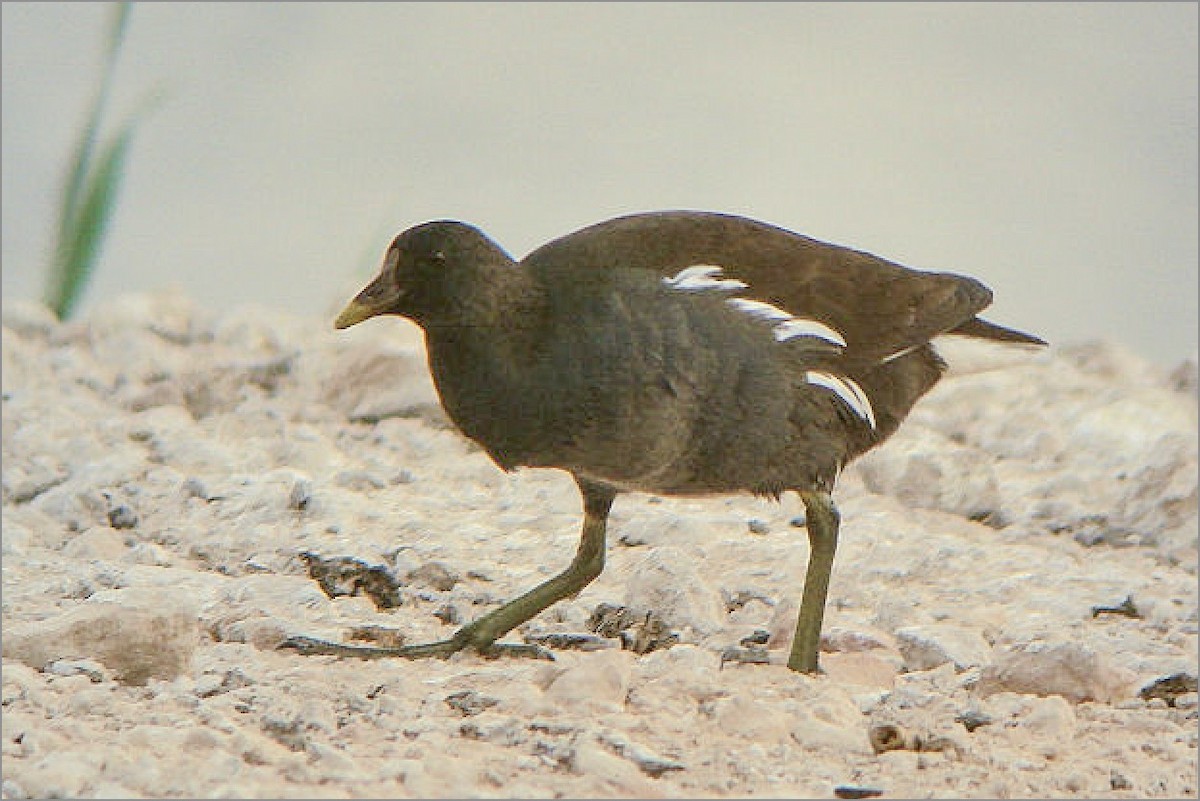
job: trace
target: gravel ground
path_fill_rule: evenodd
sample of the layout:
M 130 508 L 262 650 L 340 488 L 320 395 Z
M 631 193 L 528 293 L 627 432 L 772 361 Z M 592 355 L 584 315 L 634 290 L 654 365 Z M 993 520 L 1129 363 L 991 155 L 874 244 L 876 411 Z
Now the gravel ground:
M 844 522 L 826 618 L 821 677 L 794 674 L 783 667 L 808 551 L 798 499 L 618 497 L 611 520 L 608 568 L 589 588 L 509 636 L 580 635 L 551 662 L 457 655 L 446 661 L 346 660 L 275 649 L 289 633 L 388 642 L 431 640 L 567 565 L 581 522 L 578 494 L 566 473 L 536 470 L 505 474 L 449 426 L 431 389 L 417 328 L 389 319 L 335 335 L 328 323 L 250 307 L 208 315 L 177 295 L 128 296 L 75 323 L 59 324 L 37 305 L 7 304 L 3 316 L 3 797 L 807 797 L 1102 798 L 1195 797 L 1197 772 L 1197 403 L 1195 361 L 1160 370 L 1115 344 L 1084 343 L 990 360 L 967 352 L 890 443 L 845 471 L 836 495 Z M 722 661 L 722 653 L 742 642 L 759 643 L 767 664 Z

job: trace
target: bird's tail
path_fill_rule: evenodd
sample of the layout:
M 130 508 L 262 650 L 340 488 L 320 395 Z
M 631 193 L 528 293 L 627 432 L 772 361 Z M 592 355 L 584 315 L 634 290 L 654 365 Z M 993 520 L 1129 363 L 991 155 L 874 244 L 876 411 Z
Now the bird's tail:
M 949 334 L 1008 343 L 1035 346 L 1047 346 L 1047 342 L 1038 337 L 993 323 L 978 317 L 974 317 L 946 333 Z

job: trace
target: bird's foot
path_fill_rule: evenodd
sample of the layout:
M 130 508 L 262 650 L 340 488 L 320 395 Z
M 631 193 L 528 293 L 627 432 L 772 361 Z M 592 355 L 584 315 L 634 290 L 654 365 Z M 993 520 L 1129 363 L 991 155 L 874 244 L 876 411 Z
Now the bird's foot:
M 532 644 L 498 643 L 494 642 L 477 644 L 471 643 L 467 638 L 455 636 L 449 639 L 430 643 L 399 646 L 350 645 L 301 635 L 292 635 L 282 642 L 277 648 L 291 650 L 301 655 L 329 655 L 362 659 L 401 658 L 414 659 L 435 657 L 444 659 L 459 651 L 470 649 L 487 658 L 496 658 L 507 656 L 539 659 L 553 661 L 554 657 L 548 650 Z

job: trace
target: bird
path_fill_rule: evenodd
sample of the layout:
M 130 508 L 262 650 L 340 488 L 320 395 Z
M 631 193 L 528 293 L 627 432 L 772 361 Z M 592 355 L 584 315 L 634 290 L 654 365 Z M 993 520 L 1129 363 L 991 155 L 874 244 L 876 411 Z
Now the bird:
M 340 312 L 334 327 L 344 329 L 380 315 L 405 317 L 423 329 L 430 372 L 447 417 L 502 469 L 555 468 L 571 473 L 582 497 L 583 519 L 577 553 L 561 573 L 465 625 L 446 640 L 393 647 L 347 645 L 296 634 L 283 644 L 302 653 L 362 657 L 445 657 L 466 649 L 489 655 L 539 656 L 539 646 L 500 642 L 500 638 L 562 599 L 575 595 L 603 572 L 609 511 L 619 493 L 640 492 L 664 496 L 714 496 L 747 492 L 775 500 L 794 491 L 804 504 L 810 549 L 788 668 L 801 673 L 819 673 L 819 641 L 841 521 L 831 493 L 845 465 L 886 440 L 947 369 L 932 340 L 945 335 L 1043 347 L 1043 339 L 977 317 L 992 301 L 992 291 L 974 277 L 916 270 L 855 249 L 816 240 L 766 222 L 718 212 L 680 210 L 633 213 L 589 226 L 540 246 L 518 262 L 476 226 L 450 219 L 421 223 L 398 234 L 386 250 L 380 273 Z

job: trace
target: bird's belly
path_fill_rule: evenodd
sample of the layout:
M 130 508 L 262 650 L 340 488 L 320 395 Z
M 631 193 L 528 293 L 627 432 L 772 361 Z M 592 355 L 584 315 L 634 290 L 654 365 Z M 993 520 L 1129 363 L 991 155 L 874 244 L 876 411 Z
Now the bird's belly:
M 665 314 L 643 319 L 621 319 L 616 313 L 583 322 L 526 359 L 458 358 L 456 371 L 439 371 L 433 358 L 434 378 L 449 416 L 465 434 L 478 442 L 503 469 L 521 466 L 561 468 L 620 489 L 670 495 L 698 495 L 746 491 L 776 494 L 784 489 L 805 487 L 839 469 L 839 455 L 822 440 L 820 431 L 795 426 L 799 372 L 773 352 L 779 346 L 768 336 L 746 341 L 712 341 L 702 328 Z

